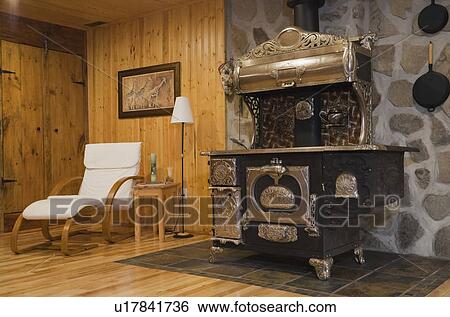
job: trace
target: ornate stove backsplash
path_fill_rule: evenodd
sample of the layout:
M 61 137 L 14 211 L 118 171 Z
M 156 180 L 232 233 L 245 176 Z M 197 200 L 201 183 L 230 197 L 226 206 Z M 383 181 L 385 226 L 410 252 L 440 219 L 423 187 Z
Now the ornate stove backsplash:
M 265 98 L 261 98 L 261 116 L 259 125 L 260 131 L 259 138 L 261 148 L 276 148 L 295 147 L 295 137 L 294 133 L 295 125 L 295 105 L 296 99 L 292 96 L 272 96 Z
M 358 97 L 352 86 L 346 86 L 332 89 L 318 93 L 312 100 L 304 97 L 315 93 L 309 93 L 302 97 L 297 94 L 267 95 L 247 97 L 243 99 L 253 107 L 257 104 L 260 108 L 256 136 L 258 147 L 263 148 L 286 148 L 298 146 L 302 146 L 301 133 L 304 127 L 300 124 L 314 116 L 314 112 L 318 112 L 318 127 L 320 124 L 320 143 L 307 145 L 323 145 L 328 146 L 351 145 L 358 145 L 361 141 L 361 122 L 364 115 L 358 103 Z
M 361 128 L 360 124 L 362 116 L 354 91 L 348 88 L 346 89 L 338 89 L 331 91 L 321 93 L 319 97 L 322 101 L 321 117 L 322 127 L 321 135 L 322 139 L 322 145 L 330 146 L 347 145 L 356 145 L 360 143 Z

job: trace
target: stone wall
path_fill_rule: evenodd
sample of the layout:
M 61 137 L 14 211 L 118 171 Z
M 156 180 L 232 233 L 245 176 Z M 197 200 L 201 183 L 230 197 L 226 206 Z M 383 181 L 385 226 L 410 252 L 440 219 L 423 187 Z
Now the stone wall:
M 293 20 L 293 11 L 286 6 L 286 0 L 226 0 L 227 22 L 227 57 L 232 58 L 240 56 L 257 45 L 274 37 L 283 29 L 287 26 L 291 25 Z M 227 144 L 228 148 L 240 148 L 240 146 L 232 142 L 231 139 L 236 139 L 248 146 L 251 142 L 253 127 L 252 118 L 246 108 L 242 106 L 240 98 L 236 97 L 227 97 Z
M 414 253 L 427 256 L 431 255 L 450 257 L 450 140 L 449 132 L 450 124 L 450 101 L 434 113 L 430 113 L 416 104 L 412 97 L 412 87 L 416 79 L 428 70 L 427 61 L 427 47 L 429 41 L 433 41 L 435 49 L 435 69 L 450 77 L 450 64 L 447 60 L 450 56 L 450 28 L 430 36 L 420 31 L 417 22 L 417 16 L 428 3 L 421 0 L 379 0 L 370 2 L 370 30 L 379 34 L 379 39 L 374 56 L 374 79 L 379 98 L 378 106 L 374 109 L 375 131 L 375 139 L 376 143 L 408 145 L 420 148 L 421 152 L 407 155 L 406 162 L 405 184 L 408 190 L 399 212 L 393 215 L 387 227 L 383 229 L 371 230 L 373 237 L 368 237 L 367 241 L 374 241 L 381 247 L 402 253 Z M 439 1 L 448 6 L 450 1 Z
M 421 0 L 327 0 L 326 5 L 320 10 L 321 32 L 350 36 L 370 31 L 378 33 L 379 39 L 374 54 L 373 62 L 375 91 L 374 96 L 374 134 L 376 143 L 414 146 L 421 149 L 420 153 L 406 154 L 405 175 L 406 195 L 399 210 L 387 212 L 387 219 L 385 228 L 371 228 L 369 224 L 364 231 L 364 239 L 367 247 L 403 253 L 413 253 L 426 256 L 450 257 L 450 100 L 442 107 L 432 114 L 419 107 L 412 98 L 412 87 L 416 79 L 427 70 L 427 46 L 429 41 L 433 41 L 435 49 L 435 70 L 441 72 L 450 77 L 450 25 L 436 35 L 427 35 L 420 31 L 417 25 L 417 16 L 429 2 Z M 286 8 L 284 0 L 228 0 L 228 57 L 240 55 L 266 39 L 274 37 L 280 30 L 292 23 L 292 12 Z M 251 136 L 252 124 L 250 115 L 240 107 L 239 97 L 228 100 L 228 137 L 238 139 L 248 145 Z M 450 0 L 443 0 L 439 3 L 450 7 Z M 229 142 L 230 149 L 237 146 Z

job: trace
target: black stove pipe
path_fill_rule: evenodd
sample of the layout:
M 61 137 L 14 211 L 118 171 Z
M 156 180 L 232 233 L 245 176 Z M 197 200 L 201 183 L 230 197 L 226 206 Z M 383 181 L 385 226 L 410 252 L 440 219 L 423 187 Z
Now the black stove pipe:
M 322 144 L 321 139 L 321 120 L 319 115 L 322 105 L 320 98 L 314 98 L 311 100 L 307 101 L 314 112 L 311 118 L 304 120 L 296 120 L 294 133 L 295 135 L 295 146 L 303 147 L 306 146 L 319 146 Z M 319 10 L 324 4 L 325 0 L 288 0 L 287 4 L 289 7 L 294 9 L 294 25 L 308 32 L 320 32 L 319 27 Z
M 319 32 L 319 14 L 318 10 L 325 4 L 325 0 L 288 0 L 287 4 L 289 7 L 294 9 L 294 25 L 299 27 L 306 31 L 313 32 Z

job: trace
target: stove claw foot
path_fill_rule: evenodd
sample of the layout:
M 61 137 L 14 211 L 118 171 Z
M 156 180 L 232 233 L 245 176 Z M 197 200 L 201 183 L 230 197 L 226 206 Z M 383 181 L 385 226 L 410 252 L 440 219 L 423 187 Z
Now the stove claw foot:
M 333 259 L 334 258 L 330 257 L 325 259 L 320 259 L 312 258 L 309 260 L 309 264 L 315 268 L 316 274 L 319 280 L 320 280 L 324 281 L 329 279 L 331 274 L 331 268 L 333 264 Z
M 214 264 L 216 261 L 216 255 L 223 252 L 223 248 L 219 247 L 212 246 L 210 249 L 210 254 L 208 259 L 209 263 Z
M 354 249 L 354 253 L 355 257 L 354 258 L 357 263 L 362 265 L 363 264 L 365 263 L 364 253 L 362 247 L 358 247 Z

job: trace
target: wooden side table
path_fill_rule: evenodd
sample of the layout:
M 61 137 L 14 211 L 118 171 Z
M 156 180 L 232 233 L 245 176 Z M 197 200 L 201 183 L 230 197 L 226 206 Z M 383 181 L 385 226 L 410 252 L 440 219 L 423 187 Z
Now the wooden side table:
M 143 216 L 141 213 L 144 208 L 140 208 L 139 204 L 139 200 L 145 198 L 156 198 L 164 205 L 160 206 L 157 206 L 158 216 L 158 223 L 153 225 L 153 231 L 156 232 L 156 228 L 158 228 L 159 241 L 163 242 L 165 238 L 165 217 L 166 211 L 164 206 L 167 199 L 179 195 L 181 191 L 181 185 L 178 183 L 174 183 L 170 184 L 139 184 L 135 186 L 133 194 L 134 198 L 135 226 L 135 241 L 140 241 L 142 236 L 142 228 L 141 217 Z

